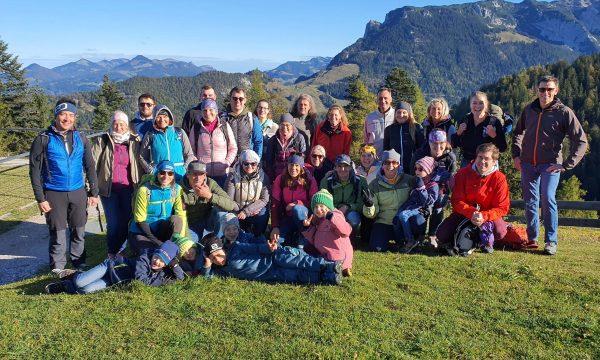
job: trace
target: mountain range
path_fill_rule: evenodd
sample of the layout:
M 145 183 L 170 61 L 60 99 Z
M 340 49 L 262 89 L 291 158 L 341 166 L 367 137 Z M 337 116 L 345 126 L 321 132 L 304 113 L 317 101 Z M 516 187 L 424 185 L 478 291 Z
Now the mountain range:
M 116 81 L 127 79 L 135 76 L 156 77 L 181 76 L 193 76 L 206 71 L 214 71 L 215 69 L 208 65 L 197 66 L 190 62 L 185 62 L 172 59 L 150 59 L 141 55 L 139 55 L 129 60 L 124 58 L 94 62 L 84 59 L 49 69 L 34 63 L 25 68 L 26 76 L 31 84 L 39 86 L 51 94 L 55 94 L 97 90 L 104 75 L 108 74 L 111 80 Z
M 315 57 L 307 61 L 289 61 L 271 70 L 264 72 L 272 79 L 281 81 L 284 84 L 292 84 L 300 77 L 307 77 L 317 72 L 326 68 L 332 58 L 330 57 Z

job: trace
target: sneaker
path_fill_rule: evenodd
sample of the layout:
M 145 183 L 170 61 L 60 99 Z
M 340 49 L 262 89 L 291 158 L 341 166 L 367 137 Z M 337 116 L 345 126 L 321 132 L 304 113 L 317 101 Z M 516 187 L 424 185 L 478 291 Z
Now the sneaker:
M 482 252 L 485 253 L 489 254 L 493 253 L 494 249 L 493 246 L 489 245 L 488 245 L 481 247 Z
M 537 240 L 533 239 L 534 240 L 528 240 L 527 247 L 528 248 L 536 248 L 538 247 L 538 243 Z
M 551 242 L 546 242 L 544 248 L 544 254 L 549 255 L 555 255 L 557 251 L 557 243 Z
M 351 277 L 352 275 L 351 268 L 347 268 L 342 271 L 342 275 L 345 277 Z
M 56 294 L 63 293 L 67 291 L 67 289 L 63 281 L 52 283 L 51 283 L 46 286 L 45 290 L 47 294 Z
M 71 277 L 79 270 L 67 269 L 53 269 L 51 272 L 51 274 L 55 277 L 59 279 L 63 279 Z
M 63 269 L 55 268 L 51 270 L 50 275 L 51 275 L 55 277 L 60 278 L 60 274 L 65 270 Z
M 429 239 L 429 245 L 435 249 L 436 248 L 438 248 L 438 244 L 437 237 L 435 236 L 430 236 Z
M 413 240 L 408 240 L 410 241 L 405 242 L 404 246 L 400 249 L 400 253 L 405 254 L 409 254 L 418 244 L 417 242 Z

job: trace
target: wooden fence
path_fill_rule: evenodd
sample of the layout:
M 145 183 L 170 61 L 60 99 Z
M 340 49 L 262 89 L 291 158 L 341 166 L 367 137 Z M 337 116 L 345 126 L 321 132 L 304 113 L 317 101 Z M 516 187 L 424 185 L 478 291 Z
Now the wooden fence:
M 557 203 L 559 210 L 575 210 L 600 211 L 600 201 L 559 201 Z M 560 216 L 558 222 L 560 227 L 561 226 L 590 227 L 596 228 L 600 228 L 600 219 L 562 218 Z M 524 209 L 524 200 L 511 200 L 511 208 Z M 516 216 L 512 215 L 505 218 L 510 221 L 514 221 L 525 222 L 525 216 Z

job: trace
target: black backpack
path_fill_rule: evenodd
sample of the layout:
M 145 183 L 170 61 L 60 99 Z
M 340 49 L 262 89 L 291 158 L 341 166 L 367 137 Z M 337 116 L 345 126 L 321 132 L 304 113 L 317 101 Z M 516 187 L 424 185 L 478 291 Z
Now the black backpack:
M 447 249 L 448 255 L 453 256 L 467 256 L 471 254 L 479 242 L 480 229 L 471 222 L 470 219 L 464 219 L 460 223 L 456 229 L 451 246 Z

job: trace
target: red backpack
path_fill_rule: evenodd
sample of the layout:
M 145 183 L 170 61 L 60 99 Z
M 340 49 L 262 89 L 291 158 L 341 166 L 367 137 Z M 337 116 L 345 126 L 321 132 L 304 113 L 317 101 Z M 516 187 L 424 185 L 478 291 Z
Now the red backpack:
M 504 238 L 496 240 L 494 244 L 496 246 L 508 248 L 517 250 L 519 249 L 530 248 L 531 246 L 528 241 L 528 238 L 525 226 L 511 224 L 509 223 L 507 227 L 507 232 Z

